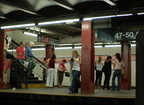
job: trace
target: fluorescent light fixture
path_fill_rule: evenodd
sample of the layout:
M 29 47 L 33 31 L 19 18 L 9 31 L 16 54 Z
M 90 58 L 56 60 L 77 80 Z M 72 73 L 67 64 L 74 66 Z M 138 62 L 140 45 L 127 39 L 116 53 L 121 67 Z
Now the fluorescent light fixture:
M 132 14 L 121 14 L 117 15 L 112 15 L 104 16 L 92 17 L 82 19 L 85 21 L 96 19 L 103 19 L 115 17 L 121 17 L 128 16 L 132 16 Z
M 131 44 L 131 47 L 135 47 L 137 45 L 135 44 Z
M 105 47 L 121 47 L 121 45 L 105 45 Z
M 139 12 L 141 13 L 137 13 L 137 15 L 144 15 L 144 12 Z
M 95 48 L 102 48 L 104 46 L 95 46 Z
M 25 24 L 15 25 L 5 26 L 1 26 L 1 29 L 8 29 L 19 28 L 26 27 L 35 26 L 35 23 L 31 23 L 29 24 Z
M 24 32 L 25 35 L 33 36 L 37 37 L 37 34 L 32 33 L 28 32 Z
M 14 49 L 10 49 L 12 50 L 7 50 L 8 52 L 17 51 Z
M 45 50 L 45 48 L 32 48 L 33 51 L 41 51 Z
M 116 6 L 116 4 L 110 0 L 104 0 L 104 2 L 105 2 L 112 6 Z
M 72 49 L 72 47 L 57 47 L 54 49 L 59 50 L 68 49 Z
M 45 25 L 56 24 L 63 23 L 74 22 L 78 22 L 80 20 L 78 19 L 70 19 L 68 20 L 63 20 L 55 21 L 43 22 L 38 23 L 38 25 Z
M 59 46 L 71 45 L 73 44 L 59 44 Z
M 76 46 L 78 47 L 74 47 L 74 49 L 81 49 L 83 47 L 80 46 Z

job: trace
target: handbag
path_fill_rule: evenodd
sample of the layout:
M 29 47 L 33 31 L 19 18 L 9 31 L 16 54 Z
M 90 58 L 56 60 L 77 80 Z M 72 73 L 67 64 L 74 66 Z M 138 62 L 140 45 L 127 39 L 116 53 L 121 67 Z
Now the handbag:
M 60 68 L 60 66 L 56 69 L 59 71 L 63 72 L 63 69 Z
M 65 76 L 68 77 L 70 77 L 70 73 L 69 72 L 65 72 Z

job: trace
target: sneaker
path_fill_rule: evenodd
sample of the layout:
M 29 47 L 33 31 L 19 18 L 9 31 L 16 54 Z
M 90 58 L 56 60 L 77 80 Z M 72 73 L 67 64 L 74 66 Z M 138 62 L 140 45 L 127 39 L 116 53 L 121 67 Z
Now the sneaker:
M 15 91 L 16 89 L 14 86 L 12 90 Z

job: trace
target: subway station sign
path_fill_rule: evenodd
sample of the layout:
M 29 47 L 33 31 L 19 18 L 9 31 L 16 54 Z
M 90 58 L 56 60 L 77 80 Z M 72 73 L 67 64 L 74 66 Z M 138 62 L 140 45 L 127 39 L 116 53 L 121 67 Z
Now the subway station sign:
M 135 40 L 137 35 L 139 34 L 139 31 L 127 31 L 125 32 L 116 32 L 114 35 L 116 41 L 127 40 Z

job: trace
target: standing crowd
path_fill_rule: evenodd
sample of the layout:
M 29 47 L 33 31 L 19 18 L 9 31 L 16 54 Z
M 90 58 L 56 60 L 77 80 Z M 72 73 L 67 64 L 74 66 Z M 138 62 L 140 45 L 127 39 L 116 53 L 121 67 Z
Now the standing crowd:
M 96 76 L 95 84 L 95 88 L 101 88 L 114 91 L 116 90 L 119 91 L 120 89 L 121 78 L 122 74 L 122 70 L 124 67 L 125 66 L 123 61 L 119 53 L 117 53 L 116 52 L 114 61 L 112 61 L 112 57 L 111 56 L 107 56 L 106 60 L 103 62 L 102 61 L 102 57 L 99 57 L 95 62 L 95 67 L 96 73 L 95 78 Z M 79 93 L 78 92 L 80 86 L 80 82 L 81 60 L 80 54 L 79 56 L 78 51 L 74 50 L 72 53 L 72 57 L 69 61 L 70 67 L 70 75 L 71 85 L 69 89 L 69 94 L 75 93 Z M 27 68 L 28 72 L 28 76 L 30 77 L 33 75 L 32 71 L 36 65 L 33 57 L 34 57 L 33 53 L 32 48 L 34 45 L 35 44 L 31 41 L 27 47 L 25 49 L 25 42 L 21 41 L 23 42 L 20 42 L 20 46 L 16 49 L 17 60 L 18 59 L 20 63 L 24 64 Z M 43 65 L 40 66 L 44 68 L 43 73 L 43 80 L 48 88 L 53 88 L 54 86 L 54 78 L 55 70 L 56 56 L 53 52 L 50 57 L 51 58 L 44 58 L 44 60 Z M 10 81 L 10 72 L 12 61 L 11 56 L 8 54 L 6 54 L 6 56 L 4 60 L 4 67 L 3 74 L 4 72 L 3 79 L 5 86 L 9 85 Z M 64 58 L 61 63 L 59 65 L 57 69 L 58 79 L 58 87 L 61 89 L 64 76 L 64 74 L 68 71 L 65 65 L 67 62 Z M 27 71 L 21 67 L 19 71 L 22 78 L 23 80 L 23 75 L 24 77 L 23 71 Z M 110 86 L 110 80 L 112 71 L 114 71 L 113 73 L 111 89 Z M 102 86 L 101 84 L 102 78 L 102 74 L 104 73 L 104 81 Z M 117 87 L 115 81 L 115 80 L 117 77 Z M 112 66 L 113 64 L 113 68 L 112 70 Z

